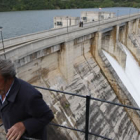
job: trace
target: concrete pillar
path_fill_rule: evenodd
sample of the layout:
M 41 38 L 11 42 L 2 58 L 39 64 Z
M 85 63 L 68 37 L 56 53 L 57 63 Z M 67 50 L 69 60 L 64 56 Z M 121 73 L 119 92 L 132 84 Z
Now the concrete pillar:
M 134 32 L 137 36 L 138 32 L 138 27 L 139 19 L 135 19 L 133 22 L 132 29 L 133 27 L 133 34 Z
M 140 19 L 138 19 L 138 27 L 140 30 Z
M 100 52 L 102 47 L 101 44 L 102 37 L 102 33 L 100 32 L 99 31 L 97 37 L 96 35 L 97 42 L 96 40 L 98 47 L 97 51 Z
M 111 32 L 110 41 L 109 49 L 109 53 L 114 54 L 115 52 L 116 43 L 118 36 L 117 38 L 118 31 L 118 27 L 116 25 L 116 28 L 115 26 Z
M 132 22 L 130 20 L 127 25 L 128 25 L 127 30 L 129 34 L 132 33 Z
M 140 48 L 137 48 L 136 51 L 136 55 L 140 66 Z
M 140 18 L 138 21 L 138 34 L 140 34 Z
M 74 41 L 70 41 L 63 43 L 61 46 L 61 47 L 59 55 L 59 68 L 62 74 L 63 74 L 65 78 L 68 83 L 68 84 L 72 81 L 74 72 L 73 64 L 74 54 Z
M 123 31 L 123 38 L 122 43 L 125 44 L 125 41 L 126 37 L 125 39 L 126 35 L 126 26 L 124 26 Z
M 138 29 L 139 19 L 135 19 L 133 22 L 132 27 L 132 32 L 136 34 L 137 36 L 138 32 Z
M 129 48 L 131 48 L 131 44 L 132 46 L 131 41 L 129 37 L 132 32 L 132 25 L 130 21 L 129 21 L 126 26 L 126 30 L 125 39 L 125 44 L 123 44 Z
M 139 33 L 139 19 L 136 19 L 135 24 L 135 34 L 138 35 Z
M 133 20 L 131 24 L 132 26 L 132 33 L 135 33 L 135 21 Z
M 118 25 L 115 27 L 116 31 L 116 37 L 113 39 L 117 40 L 115 42 L 115 54 L 118 54 L 118 48 L 119 36 L 119 26 Z
M 116 28 L 116 44 L 119 40 L 119 26 L 118 25 L 114 28 Z
M 101 52 L 101 45 L 102 33 L 100 32 L 96 32 L 94 38 L 91 39 L 91 54 L 92 54 L 94 58 L 98 57 L 99 53 L 100 50 Z

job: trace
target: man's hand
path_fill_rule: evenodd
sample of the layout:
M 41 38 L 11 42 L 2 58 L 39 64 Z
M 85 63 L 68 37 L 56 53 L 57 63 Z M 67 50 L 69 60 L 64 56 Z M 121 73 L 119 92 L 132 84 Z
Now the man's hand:
M 25 127 L 23 123 L 21 122 L 19 122 L 14 125 L 9 129 L 8 128 L 8 132 L 6 136 L 7 140 L 19 140 L 25 131 Z

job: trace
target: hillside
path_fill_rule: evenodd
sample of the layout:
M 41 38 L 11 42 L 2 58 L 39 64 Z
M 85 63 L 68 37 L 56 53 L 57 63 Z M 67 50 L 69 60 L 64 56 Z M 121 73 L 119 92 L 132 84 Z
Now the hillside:
M 1 0 L 0 5 L 0 11 L 12 11 L 29 10 L 36 10 L 53 9 L 67 9 L 84 8 L 90 8 L 107 7 L 136 7 L 136 8 L 140 7 L 140 0 Z

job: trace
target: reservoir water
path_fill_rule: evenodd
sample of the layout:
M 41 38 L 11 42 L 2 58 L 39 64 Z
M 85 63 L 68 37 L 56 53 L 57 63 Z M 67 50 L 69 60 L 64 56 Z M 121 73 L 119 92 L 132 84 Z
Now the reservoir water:
M 0 12 L 0 26 L 4 27 L 3 28 L 2 32 L 3 34 L 3 38 L 5 39 L 23 35 L 37 32 L 47 30 L 51 28 L 53 28 L 53 17 L 58 16 L 67 16 L 80 17 L 81 12 L 83 11 L 107 11 L 116 13 L 116 16 L 128 15 L 133 13 L 137 13 L 140 12 L 140 9 L 127 7 L 128 8 L 121 8 L 118 7 L 114 8 L 103 8 L 100 10 L 98 9 L 100 8 L 84 9 L 76 9 L 58 10 L 43 10 L 27 11 L 23 11 L 5 12 Z M 1 41 L 1 36 L 0 39 Z

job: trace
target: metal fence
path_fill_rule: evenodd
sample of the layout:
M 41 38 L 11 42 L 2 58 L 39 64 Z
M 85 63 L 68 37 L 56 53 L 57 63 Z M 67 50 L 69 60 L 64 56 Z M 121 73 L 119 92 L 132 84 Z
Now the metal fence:
M 81 98 L 85 98 L 86 100 L 86 105 L 85 103 L 86 108 L 86 112 L 85 123 L 85 130 L 81 130 L 73 128 L 72 128 L 65 126 L 53 123 L 51 123 L 49 124 L 55 126 L 60 127 L 71 130 L 84 133 L 85 135 L 85 140 L 88 140 L 88 136 L 91 135 L 102 138 L 102 139 L 111 140 L 112 140 L 112 139 L 105 137 L 101 135 L 96 134 L 92 132 L 89 132 L 89 120 L 90 112 L 89 114 L 90 106 L 90 101 L 93 100 L 106 103 L 119 106 L 120 107 L 124 107 L 130 109 L 137 110 L 135 111 L 140 111 L 140 109 L 135 107 L 125 105 L 118 103 L 116 103 L 109 101 L 104 100 L 92 97 L 89 95 L 83 96 L 85 95 L 79 95 L 75 93 L 74 95 L 74 93 L 66 92 L 58 90 L 57 90 L 46 88 L 41 87 L 37 86 L 33 86 L 36 88 L 45 90 L 52 91 L 58 93 L 60 93 L 68 95 L 77 96 Z
M 112 139 L 105 137 L 101 135 L 96 134 L 92 132 L 89 132 L 89 120 L 90 112 L 89 114 L 90 106 L 90 101 L 93 100 L 106 103 L 119 106 L 122 107 L 123 107 L 131 109 L 138 111 L 140 111 L 140 109 L 135 107 L 124 105 L 119 103 L 115 103 L 113 102 L 100 99 L 92 97 L 89 95 L 83 96 L 85 95 L 79 95 L 75 93 L 66 92 L 58 90 L 51 89 L 37 86 L 33 86 L 36 88 L 45 90 L 52 91 L 58 93 L 60 93 L 68 95 L 76 96 L 81 98 L 85 98 L 86 102 L 85 107 L 86 105 L 86 110 L 85 125 L 85 130 L 81 130 L 73 128 L 72 128 L 58 124 L 52 123 L 48 124 L 51 125 L 67 129 L 83 133 L 85 134 L 85 140 L 88 140 L 89 135 L 90 135 L 104 139 L 108 140 L 112 140 Z M 4 124 L 0 124 L 0 128 L 2 125 Z

